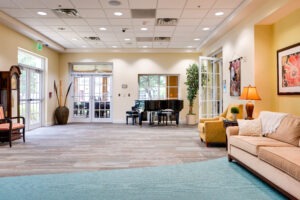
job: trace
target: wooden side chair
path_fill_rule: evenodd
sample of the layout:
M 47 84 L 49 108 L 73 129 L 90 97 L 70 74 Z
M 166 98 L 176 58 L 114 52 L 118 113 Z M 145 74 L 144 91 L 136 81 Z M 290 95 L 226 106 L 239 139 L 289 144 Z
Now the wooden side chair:
M 4 114 L 4 109 L 2 105 L 0 105 L 0 141 L 3 142 L 9 142 L 10 148 L 12 145 L 12 141 L 15 140 L 22 138 L 23 138 L 23 142 L 25 142 L 25 118 L 20 116 L 21 117 L 16 117 L 6 118 Z M 18 122 L 18 123 L 13 122 L 14 119 L 18 119 Z M 22 121 L 21 124 L 19 121 Z

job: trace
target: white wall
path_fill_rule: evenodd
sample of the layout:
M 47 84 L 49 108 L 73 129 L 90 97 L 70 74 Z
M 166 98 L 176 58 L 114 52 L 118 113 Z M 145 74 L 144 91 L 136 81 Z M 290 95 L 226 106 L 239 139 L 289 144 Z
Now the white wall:
M 79 53 L 70 53 L 60 55 L 60 80 L 70 80 L 69 77 L 68 63 L 73 62 L 113 62 L 113 123 L 125 123 L 125 112 L 130 109 L 134 104 L 134 100 L 138 99 L 138 74 L 180 74 L 179 83 L 179 97 L 184 100 L 184 108 L 180 113 L 180 123 L 185 123 L 185 116 L 188 112 L 188 103 L 186 97 L 186 87 L 184 83 L 186 80 L 186 68 L 191 64 L 198 63 L 199 54 L 191 53 L 126 53 Z M 122 89 L 122 84 L 126 84 L 129 86 L 125 89 Z M 198 111 L 197 103 L 195 103 L 194 111 Z M 66 89 L 67 81 L 64 84 Z M 119 98 L 118 94 L 122 94 Z M 130 97 L 127 96 L 130 92 Z M 70 97 L 69 102 L 70 104 Z

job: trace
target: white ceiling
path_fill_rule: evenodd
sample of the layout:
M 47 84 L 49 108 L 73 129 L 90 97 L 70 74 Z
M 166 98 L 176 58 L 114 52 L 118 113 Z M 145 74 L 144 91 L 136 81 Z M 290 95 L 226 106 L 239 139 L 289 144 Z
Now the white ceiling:
M 164 49 L 168 50 L 175 49 L 196 50 L 200 45 L 204 41 L 231 15 L 247 0 L 119 0 L 122 4 L 118 6 L 113 6 L 109 4 L 109 0 L 0 0 L 0 11 L 24 24 L 40 33 L 68 50 L 78 51 L 88 49 Z M 65 18 L 59 17 L 51 10 L 59 8 L 74 8 L 79 12 L 80 18 Z M 137 18 L 132 18 L 131 13 L 131 9 L 156 9 L 156 17 L 143 19 Z M 178 24 L 175 26 L 160 26 L 156 25 L 156 18 L 178 18 Z M 135 37 L 172 37 L 169 42 L 154 41 L 146 42 L 137 42 Z M 90 41 L 83 38 L 100 36 L 100 41 Z M 47 16 L 41 16 L 36 13 L 39 11 L 47 12 Z M 124 14 L 116 17 L 113 13 L 117 11 Z M 224 12 L 223 16 L 216 16 L 215 12 Z M 211 28 L 207 32 L 202 29 L 206 27 Z M 104 27 L 108 30 L 103 31 L 98 28 Z M 142 31 L 141 28 L 147 28 L 147 31 Z M 125 28 L 125 33 L 121 30 Z M 125 40 L 128 37 L 129 41 Z

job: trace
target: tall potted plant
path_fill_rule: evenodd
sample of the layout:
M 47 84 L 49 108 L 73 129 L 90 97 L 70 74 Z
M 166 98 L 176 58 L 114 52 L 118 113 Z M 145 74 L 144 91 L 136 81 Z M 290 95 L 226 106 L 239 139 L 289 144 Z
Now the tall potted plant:
M 57 88 L 55 80 L 54 82 L 54 88 L 58 103 L 59 106 L 56 108 L 55 113 L 55 117 L 57 121 L 57 123 L 62 125 L 63 124 L 67 124 L 69 114 L 69 110 L 67 106 L 66 105 L 67 99 L 72 83 L 70 83 L 63 103 L 62 94 L 62 84 L 60 80 L 59 91 L 59 95 Z
M 189 102 L 189 111 L 186 118 L 187 124 L 195 124 L 196 122 L 196 116 L 194 112 L 193 114 L 193 109 L 194 101 L 197 95 L 199 88 L 199 72 L 198 65 L 194 64 L 190 65 L 189 66 L 186 70 L 187 80 L 185 83 L 186 86 L 187 84 L 187 98 Z

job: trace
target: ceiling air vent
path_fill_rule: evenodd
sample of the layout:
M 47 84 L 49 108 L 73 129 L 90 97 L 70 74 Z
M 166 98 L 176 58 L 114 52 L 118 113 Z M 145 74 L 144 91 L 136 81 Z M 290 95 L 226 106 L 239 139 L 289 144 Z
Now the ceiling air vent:
M 89 37 L 84 37 L 85 40 L 96 41 L 100 41 L 100 37 L 96 36 L 91 36 Z
M 58 17 L 67 18 L 79 18 L 80 16 L 77 10 L 75 9 L 53 9 L 53 11 Z
M 153 37 L 136 37 L 136 41 L 139 42 L 152 42 L 153 41 Z
M 176 26 L 178 22 L 178 19 L 176 18 L 158 18 L 157 21 L 157 25 L 160 26 Z
M 137 18 L 143 18 L 141 19 L 148 18 L 155 18 L 156 14 L 156 10 L 154 9 L 131 9 L 131 14 L 132 18 L 136 19 Z
M 159 42 L 169 42 L 171 39 L 171 37 L 154 37 L 154 41 Z

